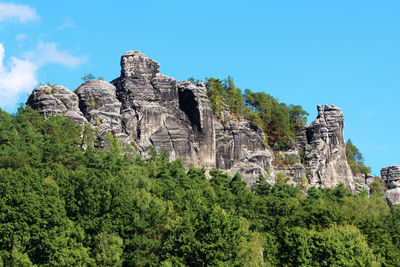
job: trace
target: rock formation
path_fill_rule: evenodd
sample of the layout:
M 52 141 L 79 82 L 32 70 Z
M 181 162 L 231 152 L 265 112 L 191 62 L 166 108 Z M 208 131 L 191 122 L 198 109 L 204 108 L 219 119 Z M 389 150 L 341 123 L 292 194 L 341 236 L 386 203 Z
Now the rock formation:
M 197 166 L 211 167 L 215 165 L 215 143 L 214 122 L 213 115 L 204 85 L 196 86 L 189 82 L 177 82 L 172 78 L 162 75 L 159 71 L 159 64 L 136 51 L 125 53 L 121 59 L 121 76 L 113 82 L 117 89 L 117 98 L 122 103 L 120 112 L 125 133 L 136 143 L 141 153 L 146 155 L 152 144 L 159 151 L 165 149 L 172 160 L 180 158 L 187 164 L 191 163 Z
M 308 127 L 304 128 L 299 137 L 297 148 L 304 153 L 306 164 L 308 182 L 312 185 L 327 187 L 333 188 L 340 183 L 344 183 L 350 190 L 355 190 L 355 184 L 353 174 L 347 162 L 346 155 L 346 145 L 344 137 L 344 118 L 341 109 L 333 105 L 325 105 L 325 107 L 318 105 L 318 117 Z
M 388 166 L 390 167 L 383 168 L 381 171 L 381 178 L 385 183 L 386 186 L 388 190 L 385 192 L 384 196 L 387 200 L 390 206 L 397 204 L 400 204 L 400 166 Z
M 290 164 L 284 165 L 276 164 L 277 160 L 269 148 L 264 145 L 264 132 L 244 119 L 234 117 L 226 110 L 223 121 L 217 121 L 214 117 L 206 92 L 206 86 L 202 83 L 195 85 L 188 81 L 179 82 L 160 73 L 158 63 L 137 51 L 125 53 L 121 58 L 121 76 L 110 83 L 99 80 L 90 81 L 83 84 L 73 93 L 63 86 L 38 86 L 32 93 L 28 100 L 27 104 L 45 116 L 61 115 L 83 124 L 91 124 L 98 134 L 99 146 L 105 146 L 105 136 L 108 131 L 128 145 L 132 144 L 141 155 L 146 156 L 153 145 L 159 152 L 163 149 L 167 151 L 171 160 L 181 158 L 187 167 L 191 164 L 208 169 L 216 167 L 231 174 L 240 173 L 250 187 L 256 183 L 261 173 L 272 184 L 280 172 L 288 182 L 296 184 L 306 177 L 309 185 L 333 187 L 342 182 L 353 190 L 355 184 L 353 175 L 346 161 L 345 144 L 343 133 L 344 123 L 343 115 L 340 109 L 334 105 L 318 106 L 318 117 L 313 123 L 302 130 L 295 145 L 292 150 L 275 154 L 290 160 Z
M 82 124 L 87 124 L 88 122 L 79 108 L 78 96 L 73 93 L 65 87 L 60 85 L 41 85 L 36 88 L 32 92 L 27 101 L 27 105 L 29 105 L 36 110 L 46 118 L 49 116 L 53 116 L 60 115 L 73 120 L 74 122 Z

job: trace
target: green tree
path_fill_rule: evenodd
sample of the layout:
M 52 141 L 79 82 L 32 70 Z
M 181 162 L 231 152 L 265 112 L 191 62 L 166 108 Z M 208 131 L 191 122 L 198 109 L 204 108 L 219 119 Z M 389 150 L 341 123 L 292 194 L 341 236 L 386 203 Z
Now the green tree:
M 94 80 L 96 79 L 94 75 L 90 73 L 89 74 L 85 73 L 83 77 L 81 78 L 84 82 L 88 82 L 89 81 Z
M 360 173 L 366 174 L 370 173 L 370 167 L 365 166 L 364 163 L 364 159 L 361 153 L 356 146 L 352 143 L 350 139 L 346 142 L 346 153 L 347 161 L 352 170 L 355 174 Z
M 207 96 L 211 103 L 211 109 L 212 107 L 214 113 L 218 119 L 221 119 L 223 113 L 225 109 L 224 106 L 224 102 L 226 97 L 225 92 L 226 94 L 225 89 L 222 81 L 218 79 L 212 78 L 208 78 L 210 79 L 206 79 L 206 83 L 205 83 L 207 90 Z
M 225 99 L 225 103 L 229 106 L 230 112 L 237 115 L 235 116 L 241 116 L 243 115 L 246 108 L 244 102 L 244 97 L 241 92 L 240 88 L 235 87 L 232 76 L 228 76 L 226 80 L 224 82 Z
M 111 234 L 102 232 L 94 238 L 95 242 L 95 249 L 94 247 L 96 263 L 99 266 L 114 266 L 112 267 L 122 266 L 123 241 L 117 234 Z
M 314 262 L 318 262 L 320 266 L 370 266 L 375 263 L 376 265 L 376 260 L 370 247 L 361 232 L 354 226 L 349 225 L 337 226 L 333 225 L 333 226 L 319 233 L 316 233 L 313 239 L 314 244 L 319 244 L 315 246 L 312 251 Z
M 374 181 L 370 184 L 369 189 L 370 187 L 370 194 L 374 194 L 383 195 L 383 192 L 381 180 L 379 177 L 375 177 Z

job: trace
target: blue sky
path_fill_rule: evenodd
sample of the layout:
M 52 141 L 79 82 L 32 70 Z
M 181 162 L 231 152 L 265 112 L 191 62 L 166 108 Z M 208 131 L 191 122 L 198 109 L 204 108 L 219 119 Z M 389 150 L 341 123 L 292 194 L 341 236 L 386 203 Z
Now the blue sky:
M 400 1 L 265 1 L 207 1 L 46 1 L 21 1 L 5 2 L 0 0 L 0 107 L 10 112 L 15 112 L 18 103 L 25 102 L 28 95 L 37 84 L 47 82 L 64 85 L 73 90 L 79 86 L 85 72 L 111 80 L 119 76 L 120 68 L 119 64 L 120 56 L 128 50 L 139 50 L 160 63 L 162 73 L 182 81 L 190 77 L 202 78 L 210 76 L 224 78 L 230 74 L 239 88 L 267 92 L 285 103 L 299 104 L 310 113 L 309 123 L 316 117 L 316 104 L 334 104 L 342 108 L 346 120 L 345 134 L 360 150 L 376 176 L 382 167 L 400 163 L 400 17 Z

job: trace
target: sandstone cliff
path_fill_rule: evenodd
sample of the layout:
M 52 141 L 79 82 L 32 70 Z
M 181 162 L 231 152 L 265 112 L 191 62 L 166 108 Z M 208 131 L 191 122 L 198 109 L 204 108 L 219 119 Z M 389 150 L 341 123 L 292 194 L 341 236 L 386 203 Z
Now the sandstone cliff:
M 303 180 L 309 185 L 334 187 L 341 182 L 354 191 L 356 182 L 346 160 L 344 134 L 344 120 L 342 111 L 334 105 L 318 105 L 318 116 L 314 122 L 302 130 L 292 150 L 275 153 L 263 144 L 264 135 L 261 130 L 244 119 L 233 118 L 229 113 L 225 115 L 226 119 L 222 122 L 215 119 L 207 95 L 207 90 L 203 83 L 195 85 L 187 81 L 179 82 L 160 73 L 158 63 L 137 51 L 125 53 L 121 58 L 121 76 L 110 83 L 99 80 L 90 81 L 83 84 L 73 93 L 63 86 L 40 86 L 34 89 L 26 103 L 45 116 L 59 115 L 64 116 L 82 124 L 91 124 L 98 134 L 99 146 L 103 146 L 106 132 L 111 132 L 126 144 L 133 145 L 141 155 L 146 156 L 153 145 L 158 151 L 165 149 L 168 153 L 171 160 L 179 158 L 187 165 L 191 164 L 208 169 L 215 167 L 233 174 L 238 171 L 246 181 L 248 186 L 253 186 L 261 173 L 272 184 L 279 175 L 284 176 L 287 182 L 296 184 Z M 291 159 L 289 164 L 281 164 L 278 158 Z

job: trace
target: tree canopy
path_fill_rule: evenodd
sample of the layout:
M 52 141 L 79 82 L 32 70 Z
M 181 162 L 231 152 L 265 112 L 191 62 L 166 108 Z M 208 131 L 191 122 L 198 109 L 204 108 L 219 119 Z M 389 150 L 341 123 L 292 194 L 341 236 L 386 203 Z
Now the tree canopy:
M 399 266 L 400 250 L 400 213 L 397 207 L 390 209 L 379 193 L 365 194 L 351 194 L 342 184 L 335 189 L 310 188 L 305 196 L 301 188 L 283 183 L 270 185 L 261 177 L 260 182 L 252 189 L 247 188 L 238 174 L 232 177 L 216 169 L 210 170 L 208 179 L 204 169 L 190 167 L 186 169 L 180 160 L 170 162 L 165 151 L 159 154 L 154 150 L 146 160 L 134 152 L 125 150 L 120 142 L 112 136 L 108 136 L 109 148 L 106 152 L 93 147 L 93 130 L 74 124 L 69 120 L 58 116 L 45 120 L 33 109 L 21 107 L 14 116 L 0 110 L 0 265 L 9 266 L 226 266 Z

